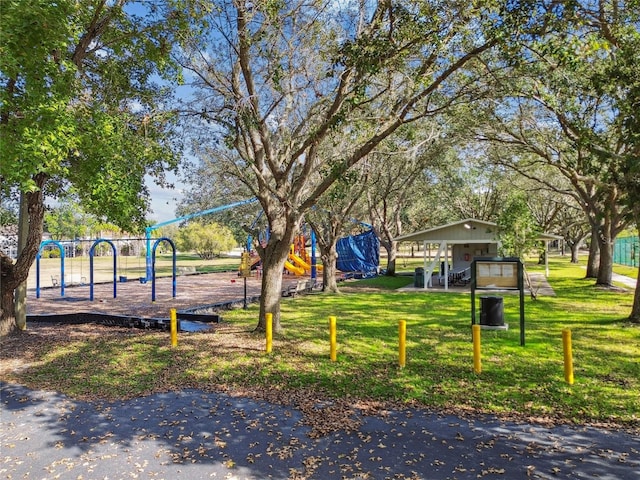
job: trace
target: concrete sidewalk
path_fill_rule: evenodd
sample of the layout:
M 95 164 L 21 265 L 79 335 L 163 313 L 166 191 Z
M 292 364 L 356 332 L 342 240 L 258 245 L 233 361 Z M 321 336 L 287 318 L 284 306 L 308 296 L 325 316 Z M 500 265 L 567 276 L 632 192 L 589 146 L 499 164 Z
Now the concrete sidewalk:
M 612 281 L 615 282 L 620 283 L 631 289 L 635 289 L 636 287 L 636 279 L 618 274 L 614 273 L 612 273 Z
M 539 425 L 502 421 L 493 417 L 467 418 L 412 409 L 383 412 L 375 416 L 359 415 L 357 432 L 338 431 L 319 438 L 311 438 L 298 410 L 249 399 L 195 390 L 157 394 L 142 398 L 111 403 L 74 401 L 56 393 L 29 390 L 17 385 L 1 383 L 0 474 L 2 478 L 73 479 L 321 479 L 509 479 L 564 479 L 597 478 L 601 480 L 640 480 L 640 435 L 592 427 Z M 322 409 L 328 405 L 318 404 L 315 408 Z

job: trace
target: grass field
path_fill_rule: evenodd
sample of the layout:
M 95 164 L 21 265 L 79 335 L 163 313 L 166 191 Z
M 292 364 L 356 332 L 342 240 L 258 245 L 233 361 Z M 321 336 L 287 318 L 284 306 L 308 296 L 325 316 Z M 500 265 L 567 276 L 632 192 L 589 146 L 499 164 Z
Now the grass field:
M 236 257 L 226 257 L 204 260 L 196 255 L 178 254 L 176 260 L 176 266 L 181 267 L 194 267 L 196 271 L 209 273 L 214 272 L 235 270 L 239 267 L 240 259 Z M 146 257 L 118 256 L 116 262 L 116 277 L 123 276 L 135 280 L 146 275 Z M 90 278 L 90 261 L 88 257 L 65 257 L 65 277 L 68 284 L 71 279 L 85 279 L 81 283 L 88 283 Z M 40 262 L 40 285 L 45 288 L 52 285 L 51 276 L 60 277 L 61 269 L 61 260 L 57 258 L 43 258 Z M 112 280 L 114 270 L 113 257 L 101 256 L 94 258 L 94 282 L 103 282 Z M 170 276 L 172 272 L 172 257 L 168 255 L 158 255 L 156 259 L 156 276 Z M 28 288 L 36 288 L 36 267 L 34 263 L 29 274 Z
M 178 347 L 171 349 L 168 334 L 115 330 L 113 334 L 64 336 L 59 343 L 45 342 L 27 350 L 32 366 L 8 378 L 38 388 L 51 388 L 79 398 L 124 398 L 157 391 L 190 388 L 236 390 L 266 398 L 295 396 L 296 392 L 309 392 L 321 398 L 350 398 L 356 401 L 390 402 L 423 406 L 455 412 L 487 412 L 510 416 L 574 422 L 604 422 L 640 428 L 640 327 L 624 320 L 631 310 L 632 292 L 608 291 L 596 288 L 591 280 L 583 280 L 584 270 L 565 259 L 552 259 L 550 283 L 558 296 L 526 300 L 526 346 L 519 346 L 518 296 L 504 296 L 505 319 L 510 325 L 509 331 L 482 331 L 482 373 L 473 372 L 469 295 L 465 293 L 402 293 L 389 290 L 412 281 L 411 277 L 365 280 L 348 284 L 367 287 L 363 292 L 337 295 L 317 294 L 282 301 L 283 334 L 275 337 L 272 354 L 264 353 L 264 336 L 253 332 L 258 316 L 257 306 L 225 313 L 223 326 L 214 333 L 180 334 Z M 562 329 L 572 330 L 575 384 L 569 385 L 563 379 Z M 398 368 L 398 320 L 407 320 L 407 367 Z M 328 315 L 338 317 L 338 360 L 329 361 Z
M 193 254 L 177 254 L 176 264 L 181 267 L 193 267 L 199 272 L 207 273 L 234 270 L 239 267 L 240 261 L 239 257 L 223 257 L 210 260 L 204 260 Z M 116 273 L 117 277 L 123 276 L 129 279 L 135 279 L 145 275 L 146 261 L 145 257 L 125 256 L 118 256 L 116 263 Z M 66 257 L 65 262 L 65 273 L 68 278 L 85 278 L 85 283 L 89 281 L 90 273 L 89 257 Z M 60 276 L 61 268 L 61 262 L 59 258 L 44 258 L 40 260 L 41 280 L 41 286 L 51 286 L 51 276 Z M 109 281 L 113 278 L 113 257 L 94 257 L 94 277 L 96 282 Z M 412 274 L 415 268 L 424 266 L 421 254 L 417 253 L 415 257 L 402 257 L 397 260 L 397 271 Z M 156 262 L 156 275 L 161 276 L 171 276 L 172 264 L 172 259 L 170 255 L 158 255 Z M 638 273 L 638 268 L 619 265 L 614 265 L 614 272 L 637 279 Z M 29 276 L 29 288 L 35 288 L 36 282 L 36 267 L 34 263 Z
M 631 278 L 637 279 L 638 277 L 638 267 L 634 267 L 621 265 L 614 265 L 613 271 L 618 274 L 630 277 Z

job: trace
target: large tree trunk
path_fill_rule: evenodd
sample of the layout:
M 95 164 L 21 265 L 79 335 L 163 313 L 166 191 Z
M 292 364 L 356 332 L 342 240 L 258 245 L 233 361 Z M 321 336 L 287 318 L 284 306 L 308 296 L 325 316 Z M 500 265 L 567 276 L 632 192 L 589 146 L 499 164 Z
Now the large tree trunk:
M 384 245 L 385 249 L 387 252 L 387 261 L 386 276 L 395 276 L 396 272 L 397 248 L 397 242 L 388 242 L 390 243 L 385 242 Z
M 575 264 L 579 263 L 579 249 L 580 243 L 578 242 L 574 242 L 570 244 L 571 256 L 571 263 Z
M 613 257 L 613 247 L 614 237 L 611 233 L 610 223 L 605 221 L 597 237 L 600 255 L 600 259 L 596 281 L 596 285 L 608 287 L 612 287 Z
M 260 300 L 260 311 L 258 324 L 255 331 L 266 332 L 266 313 L 271 313 L 273 317 L 272 327 L 274 332 L 281 332 L 282 328 L 280 320 L 280 302 L 282 294 L 282 277 L 284 266 L 298 230 L 301 217 L 292 217 L 287 221 L 285 216 L 276 215 L 271 218 L 268 214 L 270 231 L 270 236 L 266 246 L 260 252 L 263 265 L 262 290 Z
M 599 238 L 597 226 L 592 226 L 592 231 L 590 243 L 589 254 L 587 261 L 586 272 L 586 278 L 597 278 L 600 261 Z
M 639 266 L 633 303 L 632 307 L 632 311 L 629 317 L 629 320 L 634 323 L 640 323 L 640 266 Z
M 321 248 L 321 257 L 323 261 L 323 291 L 327 291 L 333 293 L 339 293 L 339 291 L 336 279 L 337 269 L 337 258 L 336 243 L 334 241 L 328 250 Z
M 269 255 L 262 259 L 263 265 L 262 288 L 260 300 L 260 316 L 256 331 L 266 331 L 266 313 L 271 313 L 273 317 L 272 327 L 274 332 L 281 332 L 282 328 L 280 320 L 280 302 L 282 294 L 282 274 L 285 262 L 287 257 L 278 253 Z M 286 252 L 288 252 L 288 246 Z
M 24 197 L 29 221 L 25 244 L 15 263 L 0 251 L 0 335 L 6 335 L 13 332 L 20 332 L 25 326 L 20 327 L 16 324 L 14 291 L 27 280 L 29 271 L 37 255 L 42 238 L 43 229 L 44 207 L 42 189 L 47 177 L 43 174 L 39 174 L 34 178 L 38 191 L 26 193 Z
M 14 313 L 15 317 L 16 327 L 19 330 L 26 330 L 27 298 L 27 282 L 25 278 L 25 281 L 21 282 L 15 290 L 15 301 L 14 305 L 15 309 Z M 18 244 L 17 253 L 19 256 L 26 246 L 29 232 L 29 215 L 27 199 L 25 194 L 21 194 L 20 199 L 18 227 Z
M 632 311 L 629 317 L 629 320 L 634 323 L 640 323 L 640 265 L 639 265 L 633 304 L 632 307 Z M 636 206 L 634 210 L 636 219 L 636 223 L 638 232 L 640 235 L 640 207 Z
M 0 251 L 0 336 L 4 336 L 16 330 L 17 326 L 15 322 L 14 303 L 14 289 L 10 285 L 14 283 L 11 278 L 14 269 L 14 265 L 10 258 Z
M 596 282 L 596 285 L 609 287 L 612 286 L 613 255 L 613 243 L 609 241 L 605 241 L 600 244 L 600 260 Z
M 319 248 L 323 264 L 323 291 L 327 291 L 333 293 L 340 293 L 338 287 L 336 278 L 337 274 L 337 246 L 338 238 L 342 230 L 342 218 L 348 215 L 356 201 L 352 201 L 338 216 L 330 215 L 327 221 L 316 221 L 308 216 L 307 219 L 316 233 L 317 244 Z

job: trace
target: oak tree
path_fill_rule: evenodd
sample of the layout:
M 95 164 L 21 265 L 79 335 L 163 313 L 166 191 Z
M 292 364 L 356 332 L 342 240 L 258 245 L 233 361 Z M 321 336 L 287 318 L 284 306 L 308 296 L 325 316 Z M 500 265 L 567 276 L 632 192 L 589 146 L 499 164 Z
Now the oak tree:
M 148 174 L 162 181 L 164 170 L 176 165 L 175 138 L 169 134 L 173 127 L 173 115 L 165 110 L 171 92 L 158 81 L 179 79 L 179 73 L 168 55 L 176 40 L 176 32 L 188 27 L 189 22 L 170 0 L 150 4 L 129 0 L 25 0 L 4 2 L 0 11 L 0 136 L 0 177 L 4 196 L 15 191 L 21 195 L 21 246 L 16 262 L 0 253 L 0 331 L 4 333 L 25 328 L 23 296 L 18 303 L 20 315 L 14 322 L 14 291 L 25 282 L 40 245 L 45 207 L 44 196 L 61 197 L 72 191 L 87 210 L 132 232 L 143 225 L 149 204 L 144 178 Z
M 336 181 L 403 125 L 438 115 L 458 100 L 473 95 L 476 75 L 464 71 L 465 67 L 498 43 L 509 40 L 509 32 L 521 31 L 514 26 L 526 18 L 513 12 L 522 6 L 499 8 L 493 2 L 385 1 L 381 2 L 271 1 L 257 2 L 220 0 L 212 2 L 212 12 L 198 37 L 193 37 L 180 60 L 198 90 L 190 104 L 190 112 L 199 129 L 198 143 L 208 143 L 217 150 L 216 161 L 227 163 L 225 170 L 234 174 L 259 201 L 267 219 L 270 233 L 268 242 L 260 252 L 264 268 L 258 329 L 265 328 L 265 313 L 272 312 L 276 331 L 281 328 L 279 305 L 284 261 L 305 214 Z M 324 157 L 325 143 L 339 137 L 353 139 L 339 156 Z

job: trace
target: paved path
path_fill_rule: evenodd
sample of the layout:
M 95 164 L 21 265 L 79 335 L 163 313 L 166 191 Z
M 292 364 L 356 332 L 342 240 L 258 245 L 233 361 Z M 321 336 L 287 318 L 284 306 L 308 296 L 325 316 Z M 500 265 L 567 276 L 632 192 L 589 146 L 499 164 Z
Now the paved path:
M 636 289 L 636 279 L 618 274 L 614 273 L 612 273 L 612 280 L 615 282 L 621 283 L 628 287 L 632 289 Z
M 565 479 L 640 480 L 640 436 L 628 433 L 585 427 L 556 426 L 551 428 L 501 421 L 491 417 L 467 419 L 415 410 L 391 411 L 375 416 L 361 416 L 358 432 L 336 432 L 320 438 L 311 438 L 298 410 L 263 402 L 194 390 L 161 394 L 115 403 L 73 401 L 60 394 L 31 390 L 1 382 L 0 474 L 2 478 L 67 479 L 325 479 L 531 479 Z

